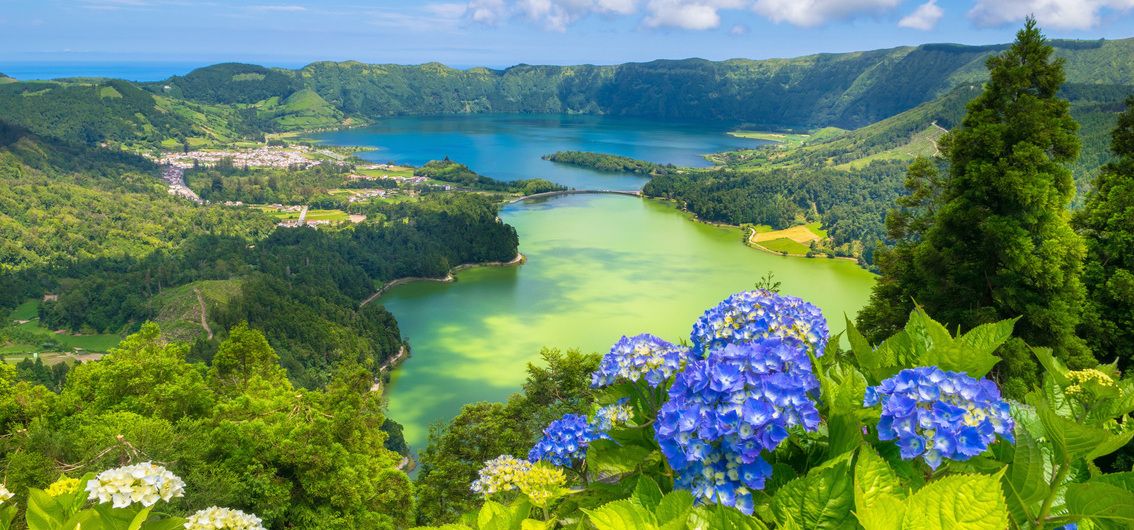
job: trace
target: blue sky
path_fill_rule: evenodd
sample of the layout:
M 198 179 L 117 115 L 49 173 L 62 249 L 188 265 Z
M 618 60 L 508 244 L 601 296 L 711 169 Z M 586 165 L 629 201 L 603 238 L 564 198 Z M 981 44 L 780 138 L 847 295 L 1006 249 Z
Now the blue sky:
M 6 63 L 36 61 L 170 61 L 193 62 L 245 61 L 290 66 L 317 60 L 357 60 L 369 62 L 416 63 L 436 61 L 458 66 L 484 65 L 498 67 L 521 63 L 569 64 L 586 63 L 605 64 L 666 58 L 704 57 L 709 59 L 790 57 L 812 53 L 862 50 L 930 42 L 954 42 L 976 44 L 1008 42 L 1026 14 L 1034 13 L 1049 36 L 1064 38 L 1134 38 L 1134 0 L 440 0 L 427 2 L 344 0 L 187 1 L 177 0 L 0 0 L 0 72 Z

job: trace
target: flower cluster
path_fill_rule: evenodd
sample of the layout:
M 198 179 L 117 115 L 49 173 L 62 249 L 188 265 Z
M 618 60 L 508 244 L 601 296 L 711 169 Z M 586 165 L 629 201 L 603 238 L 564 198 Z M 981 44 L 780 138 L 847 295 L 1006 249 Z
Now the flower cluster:
M 577 414 L 566 414 L 562 418 L 551 423 L 543 432 L 543 436 L 530 451 L 528 458 L 530 462 L 546 461 L 556 466 L 571 467 L 577 462 L 582 460 L 590 443 L 599 439 L 607 438 L 607 434 L 596 425 L 589 423 L 585 417 Z
M 14 495 L 7 489 L 5 485 L 0 484 L 0 504 L 2 504 L 13 497 Z
M 751 341 L 769 337 L 792 338 L 800 340 L 815 349 L 816 355 L 821 355 L 828 341 L 828 329 L 826 320 L 819 308 L 799 298 L 781 295 L 768 291 L 742 291 L 730 296 L 717 306 L 708 310 L 694 325 L 691 337 L 694 346 L 692 353 L 696 358 L 704 358 L 713 351 L 729 344 Z
M 1066 393 L 1070 395 L 1078 395 L 1092 392 L 1097 393 L 1101 391 L 1111 390 L 1115 390 L 1117 386 L 1113 378 L 1108 374 L 1097 369 L 1085 369 L 1081 370 L 1071 371 L 1066 374 L 1069 381 L 1074 383 L 1066 388 Z
M 599 368 L 592 376 L 592 387 L 597 388 L 608 386 L 620 379 L 636 382 L 644 379 L 651 388 L 656 388 L 680 369 L 688 354 L 688 349 L 673 344 L 650 334 L 643 334 L 632 337 L 622 337 L 603 358 Z
M 607 432 L 617 426 L 625 425 L 631 422 L 633 415 L 633 409 L 627 403 L 627 399 L 623 398 L 616 403 L 599 408 L 595 413 L 592 422 L 600 431 Z
M 921 456 L 931 468 L 936 469 L 944 459 L 964 461 L 982 453 L 996 440 L 997 434 L 1012 442 L 1014 422 L 1010 415 L 1009 406 L 1001 397 L 998 387 L 991 380 L 977 380 L 963 373 L 943 371 L 936 367 L 920 367 L 903 370 L 875 387 L 868 387 L 863 405 L 870 407 L 881 404 L 881 418 L 877 426 L 879 439 L 897 441 L 903 459 L 911 460 Z
M 677 377 L 669 393 L 669 399 L 659 412 L 655 426 L 656 439 L 672 468 L 677 472 L 676 486 L 691 490 L 698 501 L 733 506 L 749 515 L 753 510 L 752 491 L 762 489 L 772 467 L 762 458 L 762 451 L 772 451 L 784 441 L 793 427 L 816 430 L 820 420 L 817 408 L 808 394 L 819 387 L 812 371 L 806 345 L 796 339 L 771 336 L 733 344 L 715 350 L 705 359 L 692 361 Z
M 232 509 L 213 506 L 199 511 L 188 517 L 184 526 L 188 530 L 264 530 L 261 519 L 255 515 Z
M 47 487 L 45 491 L 49 496 L 55 497 L 75 493 L 80 489 L 80 480 L 63 476 Z
M 479 478 L 471 484 L 472 491 L 487 498 L 492 495 L 516 489 L 519 478 L 532 468 L 531 463 L 516 458 L 510 455 L 502 455 L 494 459 L 487 461 L 484 466 L 479 472 Z
M 86 486 L 90 500 L 96 500 L 100 503 L 112 503 L 115 508 L 122 508 L 138 502 L 144 506 L 152 506 L 159 500 L 168 501 L 175 497 L 184 496 L 184 482 L 165 468 L 148 462 L 138 464 L 111 469 L 101 472 L 93 479 L 89 480 Z
M 545 508 L 549 502 L 562 495 L 566 479 L 564 472 L 560 469 L 543 464 L 532 465 L 528 470 L 517 477 L 516 485 L 533 505 Z

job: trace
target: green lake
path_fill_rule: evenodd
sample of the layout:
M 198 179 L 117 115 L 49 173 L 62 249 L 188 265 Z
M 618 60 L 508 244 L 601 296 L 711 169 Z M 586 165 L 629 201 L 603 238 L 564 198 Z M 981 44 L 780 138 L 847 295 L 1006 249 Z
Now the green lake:
M 417 282 L 394 287 L 379 300 L 395 315 L 412 348 L 412 356 L 394 372 L 388 391 L 390 417 L 404 425 L 407 442 L 419 448 L 424 445 L 430 424 L 452 418 L 463 404 L 480 400 L 504 400 L 523 384 L 527 363 L 537 360 L 541 346 L 604 352 L 622 335 L 649 332 L 674 341 L 687 337 L 694 320 L 706 309 L 734 292 L 749 289 L 769 270 L 774 273 L 784 293 L 805 298 L 823 308 L 835 332 L 843 330 L 843 313 L 852 315 L 866 302 L 875 277 L 852 262 L 840 260 L 789 258 L 768 254 L 744 246 L 740 230 L 700 224 L 667 203 L 618 195 L 571 195 L 510 205 L 502 210 L 501 219 L 517 228 L 527 263 L 518 267 L 485 267 L 462 271 L 453 283 Z

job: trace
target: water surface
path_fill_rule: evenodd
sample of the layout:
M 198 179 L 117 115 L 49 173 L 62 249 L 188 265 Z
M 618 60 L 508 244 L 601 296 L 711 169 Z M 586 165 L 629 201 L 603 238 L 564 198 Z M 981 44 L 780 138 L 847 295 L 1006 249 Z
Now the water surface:
M 482 174 L 501 180 L 544 178 L 577 189 L 639 190 L 648 179 L 639 176 L 603 173 L 541 160 L 543 155 L 566 150 L 597 152 L 626 156 L 657 163 L 668 163 L 689 167 L 703 167 L 708 165 L 703 155 L 744 147 L 753 147 L 765 142 L 728 136 L 728 125 L 716 123 L 650 120 L 580 115 L 546 115 L 481 114 L 431 117 L 411 117 L 384 119 L 371 127 L 318 134 L 313 137 L 333 144 L 371 146 L 378 150 L 359 154 L 362 158 L 378 162 L 390 161 L 417 166 L 446 156 Z
M 874 276 L 849 261 L 780 257 L 744 247 L 739 230 L 696 223 L 667 203 L 617 195 L 576 195 L 512 204 L 502 211 L 502 220 L 516 227 L 527 263 L 519 267 L 470 269 L 460 273 L 455 283 L 418 282 L 395 287 L 379 300 L 397 317 L 402 333 L 411 343 L 413 355 L 395 372 L 389 390 L 389 416 L 404 425 L 407 442 L 422 448 L 431 423 L 450 420 L 463 404 L 480 400 L 503 401 L 523 384 L 527 362 L 537 361 L 540 347 L 579 348 L 588 352 L 605 352 L 621 335 L 650 332 L 675 341 L 688 336 L 692 323 L 701 313 L 733 292 L 748 289 L 769 270 L 783 283 L 783 292 L 810 300 L 822 308 L 836 330 L 843 329 L 842 314 L 854 315 L 867 300 Z

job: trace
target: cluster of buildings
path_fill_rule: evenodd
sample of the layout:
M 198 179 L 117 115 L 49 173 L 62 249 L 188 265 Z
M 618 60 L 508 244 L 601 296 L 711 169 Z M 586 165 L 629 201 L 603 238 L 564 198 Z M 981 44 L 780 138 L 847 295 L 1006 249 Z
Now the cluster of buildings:
M 300 167 L 307 168 L 319 165 L 322 161 L 311 159 L 308 155 L 310 148 L 305 146 L 292 146 L 290 147 L 263 147 L 247 150 L 223 150 L 193 151 L 182 153 L 165 153 L 157 161 L 162 164 L 182 168 L 191 168 L 196 165 L 205 166 L 214 166 L 229 158 L 235 167 L 284 168 Z
M 168 191 L 170 194 L 186 198 L 198 204 L 203 204 L 203 200 L 193 191 L 185 185 L 183 168 L 171 165 L 163 165 L 161 172 L 162 179 L 168 184 Z
M 348 199 L 348 202 L 352 203 L 356 202 L 365 201 L 372 198 L 378 198 L 385 197 L 388 191 L 381 189 L 368 189 L 354 192 Z

